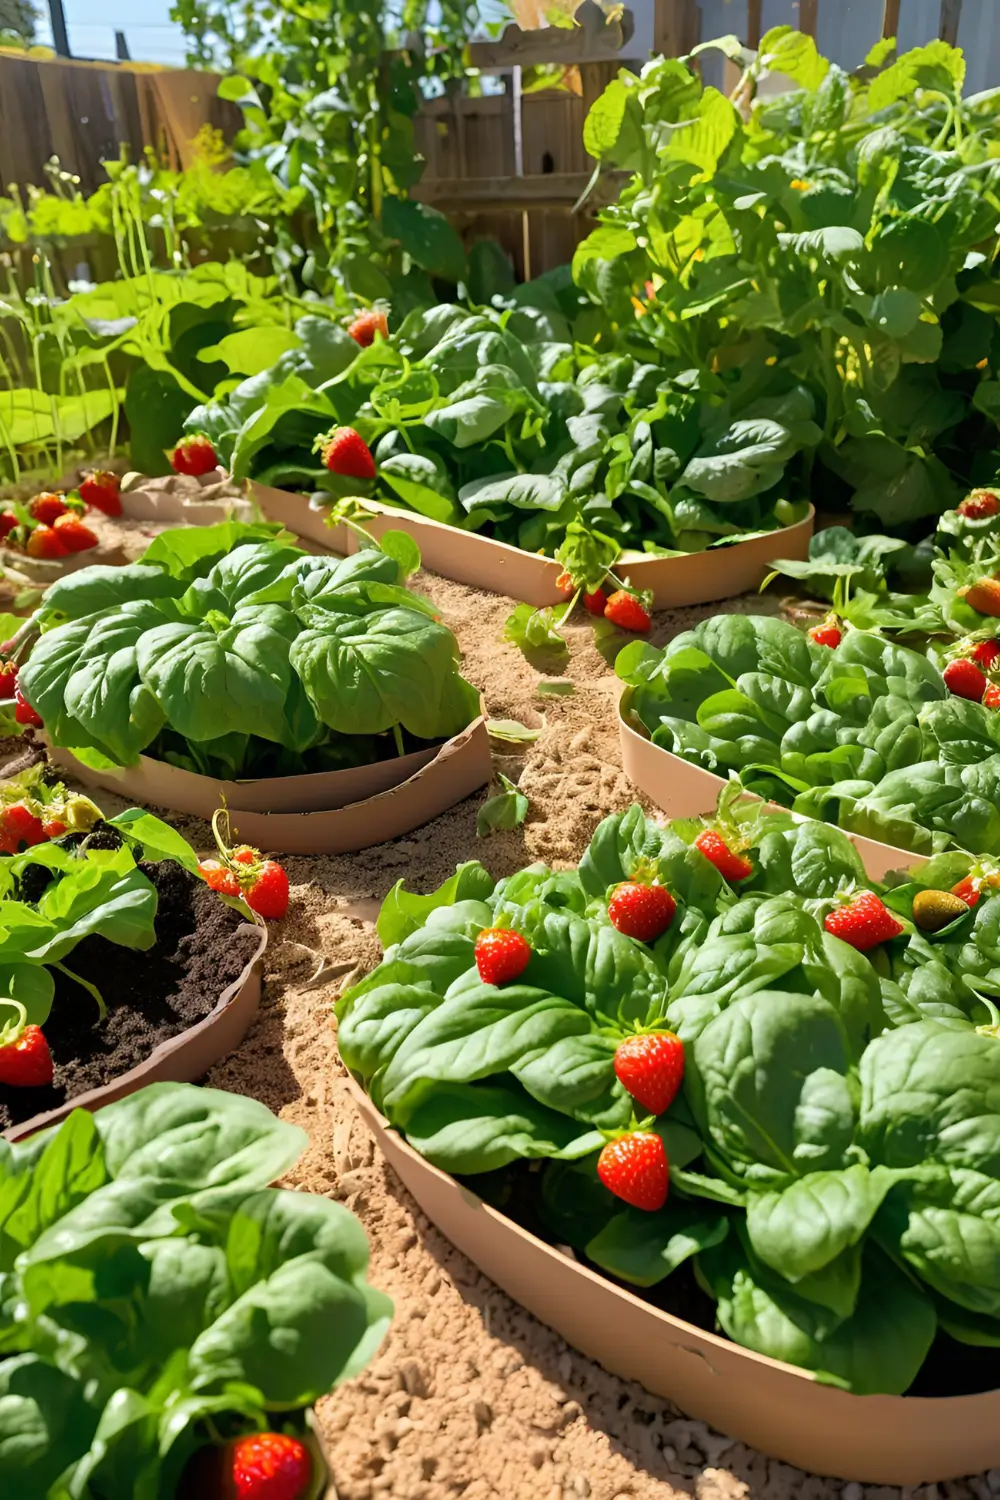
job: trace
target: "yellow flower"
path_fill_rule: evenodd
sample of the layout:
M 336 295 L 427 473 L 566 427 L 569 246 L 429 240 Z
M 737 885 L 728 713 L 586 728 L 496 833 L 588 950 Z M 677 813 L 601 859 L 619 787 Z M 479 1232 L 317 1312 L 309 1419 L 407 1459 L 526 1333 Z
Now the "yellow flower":
M 791 189 L 801 192 L 804 192 L 810 189 L 811 183 L 803 179 L 796 178 L 790 181 L 789 185 Z

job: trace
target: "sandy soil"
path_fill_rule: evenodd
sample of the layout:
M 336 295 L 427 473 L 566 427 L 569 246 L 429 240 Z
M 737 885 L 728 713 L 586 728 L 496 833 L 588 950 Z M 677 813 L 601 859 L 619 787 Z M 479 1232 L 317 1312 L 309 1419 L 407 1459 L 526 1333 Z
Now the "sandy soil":
M 483 689 L 490 715 L 543 726 L 539 740 L 525 747 L 495 744 L 495 764 L 530 797 L 526 826 L 478 841 L 474 818 L 484 792 L 402 840 L 351 856 L 287 858 L 294 900 L 288 919 L 272 931 L 261 1016 L 243 1046 L 209 1076 L 210 1084 L 255 1096 L 308 1131 L 311 1145 L 286 1183 L 341 1200 L 361 1218 L 372 1244 L 371 1280 L 393 1297 L 397 1313 L 387 1342 L 365 1374 L 318 1405 L 339 1500 L 667 1500 L 680 1495 L 702 1500 L 987 1500 L 1000 1492 L 1000 1469 L 968 1481 L 903 1490 L 814 1478 L 734 1443 L 581 1356 L 497 1290 L 431 1226 L 384 1164 L 345 1090 L 330 1007 L 343 984 L 381 956 L 373 924 L 380 901 L 400 876 L 415 890 L 432 889 L 463 859 L 480 858 L 497 878 L 533 860 L 575 863 L 600 818 L 634 800 L 621 768 L 614 709 L 616 683 L 586 624 L 569 628 L 570 660 L 556 674 L 539 672 L 499 638 L 510 603 L 421 573 L 414 583 L 435 600 L 463 646 L 466 676 Z M 713 611 L 709 608 L 658 615 L 653 640 L 659 643 Z M 575 684 L 572 697 L 539 698 L 537 683 L 560 674 Z M 132 525 L 121 543 L 133 557 L 157 527 Z M 211 843 L 206 824 L 175 820 L 200 848 Z M 725 607 L 751 612 L 776 606 L 750 596 Z

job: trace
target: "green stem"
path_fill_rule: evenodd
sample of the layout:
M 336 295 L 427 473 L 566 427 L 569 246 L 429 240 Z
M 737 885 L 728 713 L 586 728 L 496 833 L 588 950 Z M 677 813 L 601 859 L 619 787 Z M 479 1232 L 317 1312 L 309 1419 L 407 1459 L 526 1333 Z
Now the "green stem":
M 57 962 L 51 966 L 89 992 L 97 1004 L 99 1012 L 99 1019 L 104 1020 L 108 1013 L 106 1004 L 96 986 L 77 975 L 61 963 Z
M 401 727 L 398 723 L 394 723 L 392 728 L 398 757 L 404 757 L 405 751 Z

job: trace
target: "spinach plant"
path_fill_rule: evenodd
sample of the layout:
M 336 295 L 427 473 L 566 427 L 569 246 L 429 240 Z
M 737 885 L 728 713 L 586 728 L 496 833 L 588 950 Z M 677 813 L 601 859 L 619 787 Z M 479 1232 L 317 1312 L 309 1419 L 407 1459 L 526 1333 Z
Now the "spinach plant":
M 604 820 L 575 871 L 532 866 L 496 884 L 479 864 L 467 864 L 431 896 L 392 889 L 379 917 L 383 962 L 337 1002 L 340 1054 L 391 1124 L 436 1166 L 464 1175 L 500 1205 L 530 1201 L 533 1222 L 600 1269 L 641 1289 L 661 1283 L 687 1261 L 713 1300 L 722 1330 L 747 1348 L 802 1366 L 856 1393 L 904 1392 L 918 1373 L 939 1328 L 970 1342 L 1000 1343 L 992 1208 L 999 1176 L 990 1102 L 1000 1084 L 996 1016 L 987 1000 L 1000 982 L 1000 898 L 987 888 L 980 902 L 935 934 L 918 929 L 914 897 L 969 873 L 972 857 L 949 853 L 876 889 L 899 916 L 899 935 L 867 955 L 827 931 L 824 920 L 844 893 L 869 886 L 854 846 L 839 830 L 795 814 L 745 805 L 735 785 L 720 806 L 720 825 L 739 833 L 752 873 L 731 887 L 695 844 L 704 820 L 652 824 L 637 807 Z M 664 1114 L 642 1126 L 661 1135 L 671 1167 L 669 1200 L 655 1213 L 624 1206 L 596 1176 L 596 1156 L 610 1133 L 636 1128 L 634 1105 L 614 1072 L 615 1047 L 629 1035 L 669 1027 L 683 1040 L 684 1089 Z M 609 922 L 608 898 L 619 881 L 638 874 L 666 885 L 678 901 L 674 921 L 651 946 L 627 938 Z M 529 964 L 515 981 L 497 987 L 481 983 L 473 955 L 477 933 L 496 924 L 511 926 L 531 945 Z
M 806 446 L 805 475 L 812 500 L 836 512 L 849 503 L 867 525 L 902 534 L 954 504 L 961 484 L 988 482 L 995 472 L 998 355 L 996 274 L 998 178 L 996 92 L 963 98 L 964 57 L 941 40 L 895 58 L 892 42 L 878 43 L 862 69 L 850 74 L 820 56 L 812 38 L 785 25 L 766 32 L 756 53 L 748 53 L 731 37 L 714 44 L 742 63 L 744 74 L 732 100 L 702 83 L 688 59 L 657 58 L 637 76 L 623 70 L 592 106 L 583 138 L 599 169 L 625 169 L 632 178 L 573 257 L 576 280 L 636 340 L 651 342 L 665 371 L 704 370 L 754 411 L 740 413 L 739 429 L 697 460 L 697 494 L 734 499 L 755 474 L 762 489 L 780 476 L 776 466 L 788 453 L 770 424 L 792 398 L 820 433 Z M 757 96 L 758 83 L 778 72 L 796 85 L 778 97 Z
M 325 1198 L 267 1187 L 300 1155 L 307 1137 L 251 1099 L 213 1090 L 159 1083 L 95 1112 L 75 1111 L 60 1126 L 13 1146 L 0 1142 L 0 1267 L 5 1293 L 0 1309 L 0 1450 L 6 1487 L 21 1500 L 45 1500 L 57 1495 L 101 1496 L 103 1500 L 173 1500 L 187 1459 L 202 1444 L 279 1424 L 301 1424 L 304 1410 L 339 1381 L 361 1371 L 380 1343 L 391 1316 L 391 1302 L 365 1282 L 369 1250 L 362 1229 L 347 1210 Z
M 663 651 L 638 643 L 626 647 L 617 658 L 616 672 L 631 688 L 629 707 L 658 746 L 718 775 L 738 774 L 745 785 L 761 795 L 860 834 L 919 854 L 954 848 L 981 854 L 1000 853 L 1000 730 L 995 713 L 979 704 L 949 695 L 938 666 L 927 655 L 894 644 L 876 632 L 849 628 L 836 649 L 818 645 L 790 624 L 772 617 L 719 616 L 675 637 Z
M 403 537 L 397 562 L 392 536 L 347 558 L 309 556 L 265 525 L 223 525 L 162 533 L 134 565 L 84 568 L 52 587 L 18 644 L 21 690 L 43 718 L 50 739 L 92 765 L 133 765 L 143 753 L 192 770 L 228 778 L 288 774 L 361 765 L 456 734 L 479 714 L 479 696 L 458 672 L 456 641 L 429 604 L 406 588 L 403 579 L 416 549 Z

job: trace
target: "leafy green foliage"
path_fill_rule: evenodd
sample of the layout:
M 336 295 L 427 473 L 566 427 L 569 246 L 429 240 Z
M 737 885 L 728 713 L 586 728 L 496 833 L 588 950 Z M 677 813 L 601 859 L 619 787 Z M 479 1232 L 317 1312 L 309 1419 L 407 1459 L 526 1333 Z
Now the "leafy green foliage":
M 220 1433 L 251 1431 L 302 1418 L 302 1410 L 367 1362 L 386 1333 L 392 1304 L 366 1283 L 368 1248 L 363 1231 L 346 1209 L 325 1199 L 267 1186 L 299 1157 L 306 1137 L 250 1098 L 163 1082 L 95 1112 L 74 1111 L 63 1124 L 0 1152 L 0 1269 L 7 1294 L 0 1315 L 0 1443 L 5 1477 L 22 1500 L 43 1500 L 57 1489 L 119 1500 L 169 1500 L 191 1453 Z
M 783 475 L 794 499 L 804 495 L 838 512 L 849 502 L 868 525 L 903 534 L 955 503 L 957 479 L 971 485 L 993 475 L 997 413 L 996 193 L 998 136 L 992 96 L 962 98 L 962 52 L 938 40 L 891 60 L 891 52 L 873 58 L 863 72 L 849 75 L 819 55 L 812 37 L 780 25 L 763 36 L 757 54 L 735 51 L 745 71 L 740 94 L 755 101 L 747 119 L 676 57 L 656 59 L 637 77 L 623 70 L 590 109 L 583 140 L 601 167 L 629 170 L 632 179 L 573 258 L 577 282 L 619 323 L 633 349 L 648 341 L 665 372 L 712 371 L 712 388 L 754 401 L 753 424 L 701 450 L 683 477 L 695 494 L 717 502 L 765 489 Z M 792 391 L 807 397 L 816 434 L 783 439 L 766 426 Z M 797 87 L 776 96 L 756 96 L 758 83 L 773 72 L 789 76 Z M 810 454 L 806 464 L 790 462 L 789 441 Z
M 764 796 L 863 835 L 920 854 L 956 847 L 978 853 L 1000 853 L 1000 738 L 995 715 L 981 705 L 949 696 L 937 665 L 918 652 L 894 645 L 875 632 L 849 628 L 837 649 L 817 645 L 788 623 L 765 617 L 720 616 L 674 638 L 662 653 L 648 646 L 628 646 L 617 658 L 617 674 L 633 689 L 631 706 L 657 745 L 718 775 L 738 774 L 745 785 Z
M 499 772 L 498 777 L 502 788 L 500 792 L 488 798 L 477 812 L 476 831 L 478 837 L 487 837 L 497 830 L 513 830 L 524 823 L 529 807 L 528 798 L 503 774 Z
M 533 865 L 493 886 L 480 866 L 466 866 L 430 897 L 393 890 L 380 919 L 383 962 L 337 1002 L 342 1058 L 393 1125 L 436 1166 L 475 1178 L 521 1162 L 544 1162 L 510 1186 L 552 1236 L 622 1282 L 651 1288 L 691 1258 L 728 1336 L 756 1352 L 791 1362 L 857 1393 L 903 1393 L 919 1372 L 940 1323 L 957 1337 L 981 1342 L 998 1323 L 993 1212 L 999 1173 L 991 1102 L 1000 1084 L 1000 1053 L 984 996 L 1000 992 L 1000 897 L 991 894 L 940 934 L 926 935 L 913 924 L 914 896 L 969 873 L 971 856 L 949 853 L 875 888 L 902 918 L 902 935 L 865 955 L 824 930 L 839 892 L 869 884 L 851 842 L 835 828 L 748 801 L 736 784 L 721 799 L 716 823 L 748 853 L 753 873 L 731 888 L 694 844 L 707 819 L 654 824 L 637 807 L 603 820 L 576 871 Z M 628 1035 L 665 1026 L 681 1035 L 685 1052 L 684 1091 L 651 1126 L 662 1136 L 672 1171 L 669 1202 L 655 1214 L 625 1208 L 596 1178 L 596 1158 L 608 1132 L 636 1127 L 634 1106 L 614 1074 L 614 1048 Z M 627 939 L 609 924 L 607 899 L 617 882 L 639 872 L 668 886 L 679 904 L 671 928 L 651 947 Z M 493 925 L 510 925 L 530 942 L 531 958 L 517 982 L 483 986 L 473 959 L 476 934 Z M 807 642 L 785 640 L 780 630 L 765 633 L 761 648 L 807 677 L 813 653 Z M 739 649 L 755 650 L 752 623 Z M 902 655 L 891 662 L 899 678 L 908 668 Z
M 19 676 L 52 741 L 100 764 L 133 764 L 143 752 L 186 768 L 224 777 L 273 775 L 366 764 L 404 750 L 404 735 L 420 743 L 451 737 L 477 716 L 479 694 L 458 674 L 456 642 L 429 605 L 399 582 L 406 567 L 374 545 L 347 559 L 311 557 L 273 536 L 276 528 L 224 525 L 163 534 L 137 563 L 115 569 L 98 567 L 79 570 L 52 588 L 36 618 L 42 630 Z

